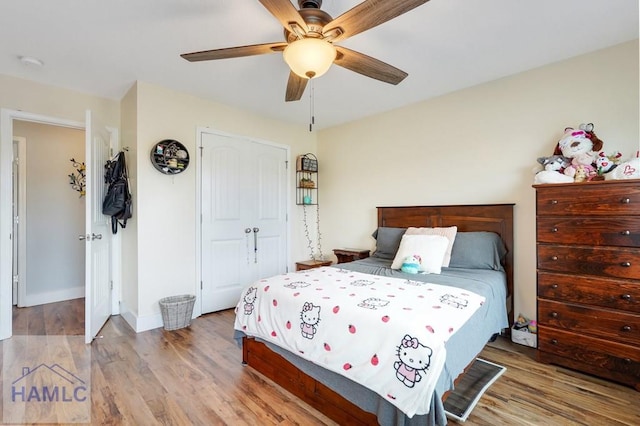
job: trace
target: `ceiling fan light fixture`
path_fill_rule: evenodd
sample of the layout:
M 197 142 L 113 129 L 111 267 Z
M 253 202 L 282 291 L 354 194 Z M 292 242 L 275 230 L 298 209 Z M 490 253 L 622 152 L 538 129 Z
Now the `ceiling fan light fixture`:
M 294 73 L 303 78 L 309 79 L 319 77 L 328 71 L 336 57 L 336 48 L 330 43 L 318 38 L 304 38 L 290 43 L 285 49 L 283 53 L 284 60 Z

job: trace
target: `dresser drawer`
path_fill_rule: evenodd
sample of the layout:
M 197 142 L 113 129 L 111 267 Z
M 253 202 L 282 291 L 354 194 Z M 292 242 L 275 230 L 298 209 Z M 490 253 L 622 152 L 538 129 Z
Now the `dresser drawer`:
M 582 334 L 613 340 L 618 342 L 640 347 L 640 315 L 624 312 L 597 308 L 584 305 L 570 304 L 547 300 L 538 299 L 538 323 L 544 325 L 576 332 Z
M 538 281 L 537 294 L 539 298 L 552 299 L 564 302 L 571 302 L 598 306 L 613 309 L 617 309 L 640 314 L 640 282 L 636 283 L 628 281 L 600 278 L 587 277 L 544 272 L 538 272 Z
M 603 377 L 610 378 L 637 387 L 640 382 L 640 348 L 547 327 L 542 326 L 538 327 L 538 356 L 541 361 L 553 362 Z M 549 358 L 544 354 L 551 354 L 556 356 Z
M 586 216 L 576 217 L 556 216 L 558 217 L 540 217 L 537 221 L 537 240 L 541 242 L 567 244 L 601 245 L 610 246 L 640 247 L 640 217 L 627 216 L 611 217 L 590 217 Z
M 640 181 L 635 180 L 622 183 L 618 182 L 602 183 L 596 185 L 584 184 L 561 185 L 557 186 L 537 187 L 537 197 L 536 202 L 538 215 L 620 215 L 640 215 Z
M 619 278 L 634 279 L 640 279 L 640 250 L 632 248 L 585 247 L 545 244 L 538 244 L 537 251 L 537 266 L 539 270 L 571 273 L 579 275 L 590 275 Z

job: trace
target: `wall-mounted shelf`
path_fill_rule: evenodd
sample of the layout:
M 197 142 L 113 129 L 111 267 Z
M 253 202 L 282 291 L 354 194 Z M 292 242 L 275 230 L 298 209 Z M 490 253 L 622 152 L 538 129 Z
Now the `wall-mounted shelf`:
M 164 174 L 173 175 L 181 173 L 187 168 L 190 160 L 188 151 L 183 144 L 175 140 L 165 139 L 155 144 L 152 148 L 150 155 L 151 162 L 157 170 Z
M 299 156 L 296 162 L 296 205 L 318 205 L 318 164 L 317 159 L 314 154 L 309 153 L 304 155 Z

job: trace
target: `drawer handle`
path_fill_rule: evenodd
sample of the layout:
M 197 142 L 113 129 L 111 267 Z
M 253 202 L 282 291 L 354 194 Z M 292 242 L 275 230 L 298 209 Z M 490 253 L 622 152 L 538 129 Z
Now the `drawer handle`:
M 626 325 L 622 327 L 622 331 L 625 332 L 630 332 L 631 330 L 631 326 L 627 325 Z
M 621 203 L 625 204 L 629 204 L 630 203 L 630 199 L 628 198 L 623 198 L 621 201 Z
M 621 234 L 622 235 L 626 236 L 630 235 L 630 231 L 628 230 L 624 230 L 626 231 L 622 231 Z
M 629 358 L 625 358 L 624 357 L 623 362 L 628 365 L 632 363 L 631 359 Z
M 551 200 L 550 203 L 554 205 L 558 203 L 558 201 L 556 200 Z
M 630 267 L 631 265 L 631 263 L 629 262 L 622 262 L 620 265 L 623 267 Z
M 556 339 L 552 339 L 551 342 L 552 345 L 556 345 L 558 344 L 558 340 Z
M 554 318 L 558 318 L 558 313 L 556 312 L 551 312 L 550 315 L 550 317 Z
M 555 227 L 551 229 L 551 232 L 556 233 L 558 232 L 558 228 L 556 227 Z
M 556 289 L 558 288 L 558 284 L 552 284 L 551 287 L 552 289 Z
M 558 260 L 558 256 L 555 256 L 555 255 L 551 257 L 551 260 L 556 261 Z
M 631 301 L 632 298 L 630 294 L 623 294 L 622 296 L 621 294 L 621 299 L 628 301 Z

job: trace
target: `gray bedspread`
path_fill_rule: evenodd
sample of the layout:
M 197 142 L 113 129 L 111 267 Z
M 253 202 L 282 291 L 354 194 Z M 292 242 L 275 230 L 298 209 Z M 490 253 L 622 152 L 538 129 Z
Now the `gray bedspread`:
M 281 355 L 305 373 L 318 380 L 364 410 L 377 414 L 379 423 L 384 426 L 419 426 L 445 425 L 447 421 L 441 399 L 442 395 L 453 387 L 454 380 L 474 359 L 494 334 L 509 326 L 506 305 L 506 274 L 502 271 L 478 269 L 443 268 L 441 275 L 429 274 L 406 274 L 390 268 L 391 261 L 372 257 L 353 262 L 335 265 L 333 267 L 371 274 L 398 277 L 463 288 L 485 297 L 486 301 L 482 307 L 476 311 L 467 323 L 446 342 L 447 356 L 445 366 L 436 386 L 429 415 L 417 415 L 409 418 L 387 401 L 375 393 L 352 381 L 298 357 L 272 344 L 267 344 L 271 349 Z M 236 337 L 242 337 L 242 332 L 236 332 Z

